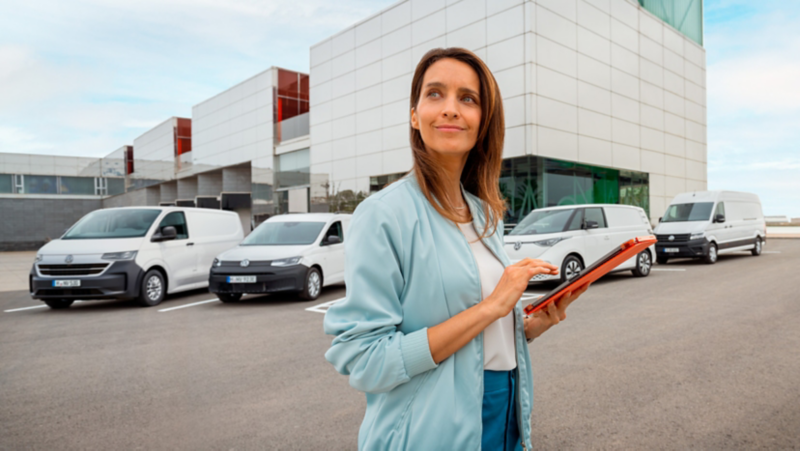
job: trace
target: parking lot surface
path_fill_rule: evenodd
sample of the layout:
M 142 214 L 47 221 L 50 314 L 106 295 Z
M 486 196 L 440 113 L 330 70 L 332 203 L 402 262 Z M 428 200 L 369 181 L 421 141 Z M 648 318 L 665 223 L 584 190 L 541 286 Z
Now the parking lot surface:
M 144 309 L 131 302 L 107 301 L 76 303 L 68 310 L 52 311 L 19 290 L 0 294 L 0 449 L 355 449 L 365 401 L 322 357 L 332 339 L 321 331 L 326 306 L 344 296 L 344 287 L 325 288 L 318 301 L 302 302 L 292 295 L 246 297 L 240 304 L 223 304 L 202 290 L 170 297 L 159 306 Z M 714 266 L 682 259 L 655 267 L 649 278 L 634 278 L 628 273 L 609 276 L 594 284 L 568 311 L 568 319 L 529 345 L 534 367 L 533 443 L 536 449 L 784 449 L 800 447 L 800 296 L 796 287 L 800 240 L 770 240 L 760 258 L 744 253 L 722 257 Z M 530 285 L 528 294 L 544 293 L 550 287 Z

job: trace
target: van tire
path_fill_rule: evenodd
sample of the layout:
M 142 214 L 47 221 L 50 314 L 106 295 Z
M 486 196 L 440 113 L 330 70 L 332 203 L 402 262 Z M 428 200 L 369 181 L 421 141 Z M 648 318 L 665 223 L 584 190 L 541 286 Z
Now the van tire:
M 708 264 L 712 264 L 716 263 L 718 259 L 717 246 L 715 243 L 710 243 L 706 254 L 703 258 L 704 262 Z
M 74 300 L 58 299 L 48 299 L 43 301 L 52 309 L 64 309 L 69 308 L 73 304 Z
M 584 269 L 583 261 L 575 255 L 568 255 L 562 263 L 561 272 L 561 281 L 562 283 L 572 279 L 577 276 L 573 276 L 568 279 L 567 273 L 569 269 L 569 273 L 574 273 L 577 268 L 578 273 Z
M 651 271 L 652 267 L 652 257 L 649 250 L 645 250 L 637 255 L 636 262 L 636 267 L 631 271 L 635 277 L 647 277 Z
M 299 293 L 300 298 L 307 300 L 314 300 L 318 298 L 321 292 L 322 284 L 322 276 L 319 270 L 315 267 L 311 267 L 307 271 L 303 287 Z
M 659 264 L 667 264 L 669 259 L 667 257 L 657 256 L 656 258 L 656 262 Z
M 240 301 L 242 297 L 242 293 L 216 293 L 216 295 L 221 302 L 226 303 L 235 303 Z
M 161 272 L 155 269 L 152 269 L 146 273 L 141 282 L 140 293 L 137 299 L 137 303 L 141 306 L 146 307 L 154 306 L 160 304 L 165 297 L 166 285 L 164 278 Z
M 751 251 L 751 252 L 753 256 L 757 256 L 761 255 L 763 246 L 762 241 L 760 237 L 757 237 L 755 243 L 754 247 Z

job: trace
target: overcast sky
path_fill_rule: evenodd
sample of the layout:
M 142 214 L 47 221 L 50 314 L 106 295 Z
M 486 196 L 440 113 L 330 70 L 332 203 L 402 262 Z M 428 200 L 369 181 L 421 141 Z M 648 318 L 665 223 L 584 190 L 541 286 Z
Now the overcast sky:
M 0 0 L 0 152 L 93 156 L 106 155 L 171 116 L 191 117 L 191 107 L 272 65 L 308 72 L 308 47 L 396 1 L 392 0 L 260 0 L 149 0 L 127 1 L 75 0 Z M 760 194 L 766 214 L 785 214 L 800 218 L 800 26 L 800 2 L 780 0 L 709 0 L 705 2 L 705 47 L 707 52 L 709 189 L 734 189 Z

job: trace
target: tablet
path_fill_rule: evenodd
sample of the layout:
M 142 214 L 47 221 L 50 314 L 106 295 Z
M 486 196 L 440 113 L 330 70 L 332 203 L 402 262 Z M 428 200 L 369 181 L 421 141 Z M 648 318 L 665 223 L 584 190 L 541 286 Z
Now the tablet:
M 568 281 L 564 282 L 554 289 L 524 308 L 524 314 L 529 315 L 544 308 L 546 305 L 559 299 L 569 292 L 576 291 L 584 286 L 597 280 L 621 264 L 650 246 L 656 243 L 656 237 L 651 235 L 634 238 L 622 244 L 597 261 L 593 264 L 581 271 L 580 275 Z

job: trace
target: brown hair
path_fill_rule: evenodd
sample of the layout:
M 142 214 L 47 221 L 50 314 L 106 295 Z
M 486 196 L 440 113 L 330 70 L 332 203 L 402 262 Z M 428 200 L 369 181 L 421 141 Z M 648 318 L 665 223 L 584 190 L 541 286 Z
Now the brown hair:
M 454 47 L 432 49 L 425 54 L 417 65 L 412 82 L 410 102 L 412 108 L 415 108 L 421 95 L 424 74 L 431 65 L 444 58 L 451 58 L 465 63 L 474 69 L 478 76 L 480 83 L 481 122 L 476 143 L 469 153 L 461 175 L 461 182 L 466 190 L 482 200 L 484 216 L 489 219 L 481 234 L 481 238 L 495 233 L 499 220 L 505 215 L 506 205 L 499 191 L 499 178 L 501 169 L 505 127 L 502 100 L 497 82 L 488 67 L 479 57 L 469 50 Z M 422 192 L 437 211 L 444 217 L 457 223 L 458 218 L 453 200 L 448 198 L 444 188 L 445 172 L 424 145 L 420 131 L 411 126 L 410 131 L 410 140 L 414 161 L 413 169 Z M 491 225 L 492 232 L 488 233 Z

